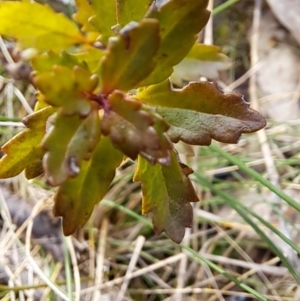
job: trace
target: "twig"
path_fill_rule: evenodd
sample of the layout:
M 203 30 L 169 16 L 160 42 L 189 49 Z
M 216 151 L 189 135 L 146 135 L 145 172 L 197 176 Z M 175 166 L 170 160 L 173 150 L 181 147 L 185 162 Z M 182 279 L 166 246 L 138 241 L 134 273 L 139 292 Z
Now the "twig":
M 182 259 L 182 257 L 186 255 L 183 253 L 179 253 L 179 254 L 167 258 L 167 259 L 163 260 L 131 273 L 130 275 L 130 279 L 146 274 L 147 272 L 155 270 L 164 267 L 169 264 L 174 263 Z M 81 294 L 83 294 L 94 291 L 98 289 L 101 289 L 108 288 L 121 283 L 124 281 L 125 277 L 124 275 L 124 277 L 120 277 L 105 283 L 98 286 L 93 287 L 84 289 L 81 290 Z
M 108 219 L 104 217 L 101 227 L 99 235 L 99 244 L 97 252 L 97 256 L 96 260 L 97 266 L 95 272 L 95 286 L 98 287 L 102 284 L 103 280 L 103 271 L 105 254 L 106 244 L 107 239 Z M 93 299 L 94 301 L 100 300 L 101 293 L 100 289 L 94 292 Z
M 258 63 L 253 66 L 246 72 L 240 77 L 232 83 L 231 84 L 227 86 L 224 83 L 224 87 L 220 87 L 226 91 L 232 91 L 239 87 L 241 85 L 246 81 L 262 67 L 265 63 L 264 61 L 259 61 Z
M 280 187 L 279 177 L 270 146 L 268 142 L 266 131 L 263 129 L 257 132 L 258 139 L 260 143 L 262 152 L 265 162 L 267 173 L 271 183 L 275 186 Z M 251 40 L 251 49 L 250 53 L 251 59 L 251 66 L 256 65 L 259 61 L 258 47 L 259 41 L 259 30 L 261 15 L 262 4 L 262 0 L 255 0 L 253 19 L 252 31 Z M 256 78 L 256 74 L 252 74 L 250 77 L 249 86 L 250 101 L 254 109 L 259 110 L 259 104 L 257 96 Z M 280 240 L 280 244 L 277 243 L 278 247 L 280 247 L 283 252 L 287 254 L 290 261 L 297 266 L 298 271 L 299 269 L 299 261 L 293 249 L 288 245 Z M 277 214 L 281 230 L 286 236 L 290 238 L 289 232 L 286 225 L 285 221 Z M 272 203 L 280 210 L 280 198 L 276 193 L 271 193 L 272 199 Z
M 257 133 L 259 141 L 261 145 L 262 151 L 264 157 L 268 175 L 272 184 L 278 186 L 279 182 L 279 177 L 274 160 L 272 156 L 272 152 L 270 147 L 267 141 L 267 136 L 264 129 Z M 250 53 L 251 57 L 251 66 L 255 66 L 259 61 L 258 49 L 259 31 L 261 12 L 262 0 L 255 0 L 255 4 L 254 11 L 252 31 L 251 40 L 251 49 Z M 254 73 L 250 75 L 249 88 L 250 100 L 253 108 L 257 110 L 259 109 L 259 104 L 257 96 L 256 78 L 256 74 Z
M 6 101 L 6 115 L 9 119 L 10 118 L 14 117 L 13 102 L 13 85 L 10 83 L 8 83 L 5 87 Z
M 3 240 L 0 245 L 0 257 L 4 255 L 13 244 L 19 237 L 25 229 L 30 221 L 34 219 L 34 217 L 45 207 L 43 206 L 36 205 L 34 208 L 38 208 L 39 210 L 33 212 L 33 210 L 30 215 L 18 229 L 16 232 L 12 232 L 13 234 L 11 238 L 5 244 Z M 1 188 L 0 190 L 0 205 L 7 207 L 5 201 Z M 40 201 L 46 206 L 50 200 L 51 199 L 47 199 L 46 202 L 44 199 Z M 12 224 L 11 220 L 10 223 L 11 224 Z
M 67 295 L 55 284 L 49 279 L 37 264 L 33 258 L 30 253 L 26 252 L 25 248 L 22 246 L 12 228 L 11 226 L 9 229 L 10 233 L 11 232 L 13 239 L 13 241 L 15 241 L 20 244 L 22 248 L 20 249 L 26 254 L 27 258 L 33 269 L 34 273 L 38 275 L 53 291 L 53 292 L 63 300 L 69 301 L 69 299 Z M 8 223 L 9 223 L 9 218 L 6 213 L 5 210 L 2 210 L 1 214 L 4 221 Z
M 13 89 L 13 91 L 16 96 L 19 100 L 28 114 L 29 114 L 33 113 L 33 110 L 28 103 L 26 99 L 20 90 L 14 86 Z
M 165 288 L 172 288 L 172 286 L 165 282 L 162 278 L 163 277 L 158 276 L 154 271 L 151 271 L 147 273 L 147 276 L 150 278 L 160 286 L 158 287 Z M 145 267 L 149 264 L 146 262 L 140 257 L 139 260 L 139 264 L 143 267 Z
M 66 240 L 67 246 L 69 250 L 70 255 L 73 269 L 74 276 L 75 292 L 75 301 L 80 301 L 80 295 L 81 285 L 80 274 L 77 261 L 75 249 L 71 237 L 66 237 Z
M 137 239 L 134 251 L 133 252 L 131 259 L 126 272 L 125 277 L 118 295 L 117 300 L 118 301 L 122 301 L 124 295 L 126 291 L 128 286 L 131 279 L 131 276 L 135 267 L 141 251 L 145 241 L 145 237 L 143 236 L 139 236 Z
M 63 267 L 61 263 L 58 262 L 55 267 L 50 278 L 50 281 L 55 282 L 57 279 L 61 271 L 62 267 Z M 51 288 L 48 287 L 44 288 L 43 295 L 41 297 L 40 301 L 44 301 L 49 300 L 49 296 L 47 295 L 50 293 L 50 289 Z
M 0 37 L 0 50 L 2 51 L 3 55 L 8 63 L 12 65 L 15 65 L 15 63 L 10 54 L 1 36 Z
M 0 126 L 7 127 L 20 127 L 24 128 L 26 126 L 21 122 L 17 122 L 9 121 L 1 122 L 0 120 Z
M 181 260 L 179 264 L 179 268 L 178 268 L 176 292 L 173 298 L 174 298 L 174 301 L 181 301 L 183 296 L 181 292 L 181 289 L 184 288 L 185 282 L 187 281 L 186 276 L 187 267 L 188 261 L 188 257 L 186 253 L 186 250 L 182 251 L 186 254 Z M 191 233 L 191 229 L 186 229 L 186 232 L 183 240 L 183 244 L 188 245 L 189 245 Z
M 158 289 L 154 288 L 156 289 L 130 289 L 131 294 L 132 293 L 145 295 L 170 294 L 174 293 L 175 289 Z M 196 288 L 189 287 L 179 290 L 183 294 L 215 294 L 217 290 L 210 288 Z M 223 295 L 230 296 L 239 297 L 237 296 L 244 297 L 242 300 L 245 298 L 252 298 L 253 296 L 252 294 L 244 292 L 221 289 L 220 291 Z M 298 301 L 299 299 L 295 300 L 290 297 L 283 297 L 282 300 L 287 301 Z M 271 295 L 264 295 L 264 297 L 268 298 L 268 300 L 277 300 Z M 204 300 L 202 299 L 195 299 L 198 300 Z M 165 300 L 169 300 L 171 299 L 167 299 Z
M 207 276 L 208 277 L 212 279 L 211 281 L 211 285 L 213 286 L 215 290 L 215 294 L 209 299 L 207 301 L 215 300 L 218 299 L 220 301 L 226 301 L 223 296 L 218 284 L 209 266 L 205 264 L 203 264 L 203 267 L 205 272 Z
M 89 278 L 92 280 L 88 281 L 88 282 L 87 286 L 89 287 L 93 286 L 95 277 L 95 266 L 96 258 L 95 245 L 96 245 L 95 241 L 95 237 L 94 233 L 93 228 L 89 227 L 88 230 L 89 234 L 88 236 L 88 240 L 89 260 Z M 93 293 L 91 292 L 85 295 L 84 301 L 91 301 L 93 296 Z
M 211 261 L 216 262 L 222 264 L 227 264 L 253 270 L 256 272 L 260 271 L 267 274 L 281 276 L 286 273 L 288 272 L 287 268 L 267 265 L 266 263 L 262 264 L 235 259 L 230 258 L 222 256 L 215 255 L 211 254 L 203 253 L 200 255 Z M 277 258 L 276 263 L 278 263 L 278 258 L 276 257 Z
M 211 15 L 208 22 L 207 23 L 204 30 L 204 44 L 209 44 L 209 45 L 213 44 L 213 19 L 212 15 Z M 214 0 L 210 0 L 207 9 L 208 7 L 208 10 L 212 11 L 213 9 L 214 4 Z

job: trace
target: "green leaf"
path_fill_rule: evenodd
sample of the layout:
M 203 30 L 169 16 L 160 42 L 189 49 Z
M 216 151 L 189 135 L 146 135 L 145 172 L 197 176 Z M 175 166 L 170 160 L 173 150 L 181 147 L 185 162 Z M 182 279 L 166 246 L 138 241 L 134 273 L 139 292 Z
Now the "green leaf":
M 25 2 L 11 1 L 5 1 L 0 3 L 0 34 L 6 36 L 14 38 L 18 40 L 22 47 L 33 47 L 41 51 L 50 50 L 59 51 L 67 48 L 73 45 L 86 42 L 85 38 L 80 32 L 74 23 L 64 15 L 56 13 L 51 7 L 34 2 L 24 1 Z
M 87 47 L 84 50 L 75 54 L 70 54 L 64 51 L 59 54 L 54 52 L 50 51 L 45 54 L 35 56 L 31 61 L 33 69 L 38 73 L 47 72 L 51 72 L 54 66 L 57 65 L 66 67 L 72 70 L 76 65 L 84 69 L 88 69 L 91 73 L 95 73 L 99 70 L 100 60 L 104 55 L 105 53 L 103 50 L 92 47 Z
M 99 70 L 100 62 L 101 58 L 105 55 L 105 52 L 103 50 L 92 47 L 89 48 L 82 52 L 76 53 L 78 54 L 74 55 L 82 61 L 85 62 L 89 69 L 91 73 L 97 73 Z
M 7 154 L 3 156 L 0 161 L 0 178 L 6 178 L 13 177 L 21 173 L 24 169 L 28 169 L 27 174 L 28 178 L 32 178 L 40 174 L 41 171 L 38 166 L 44 154 L 44 150 L 40 146 L 41 142 L 46 131 L 46 122 L 50 115 L 54 114 L 54 110 L 49 106 L 24 118 L 23 121 L 27 128 L 14 137 L 4 145 L 0 150 Z
M 182 87 L 186 82 L 194 81 L 198 81 L 202 75 L 203 76 L 212 79 L 219 77 L 218 76 L 218 71 L 228 69 L 231 65 L 231 60 L 225 55 L 220 53 L 219 47 L 212 45 L 208 45 L 196 43 L 188 54 L 178 65 L 174 66 L 174 71 L 170 78 L 172 82 L 178 86 Z
M 32 179 L 37 177 L 43 174 L 44 173 L 42 161 L 45 151 L 41 149 L 40 154 L 37 154 L 35 160 L 29 162 L 25 169 L 25 176 L 27 180 Z
M 115 169 L 119 166 L 122 161 L 123 157 L 122 153 L 115 149 L 108 138 L 102 137 L 89 161 L 83 161 L 79 174 L 74 178 L 70 178 L 62 184 L 59 188 L 55 198 L 54 215 L 63 217 L 63 230 L 65 235 L 69 235 L 75 232 L 78 228 L 83 226 L 91 215 L 95 204 L 97 204 L 106 194 L 115 175 Z
M 193 59 L 203 61 L 223 61 L 226 56 L 220 53 L 220 47 L 213 45 L 208 45 L 199 43 L 195 43 L 192 48 L 187 55 L 186 58 L 191 59 Z
M 95 13 L 95 17 L 94 15 L 90 20 L 91 23 L 98 29 L 101 34 L 101 42 L 105 44 L 107 43 L 108 38 L 114 35 L 114 31 L 112 29 L 113 26 L 117 24 L 116 9 L 116 5 L 115 0 L 92 0 L 91 3 L 93 9 Z
M 101 80 L 101 92 L 106 95 L 110 93 L 115 89 L 126 91 L 134 88 L 152 71 L 155 66 L 153 58 L 159 46 L 160 37 L 159 36 L 159 25 L 157 20 L 150 19 L 146 19 L 139 23 L 132 22 L 123 28 L 119 33 L 118 37 L 114 38 L 110 38 L 108 46 L 107 53 L 101 62 L 100 76 Z
M 50 72 L 37 73 L 34 77 L 34 82 L 36 86 L 45 96 L 45 101 L 49 104 L 53 106 L 62 108 L 62 113 L 66 115 L 78 114 L 83 117 L 88 115 L 91 111 L 92 105 L 88 95 L 93 92 L 98 83 L 98 77 L 92 74 L 87 70 L 76 65 L 72 70 L 67 67 L 56 65 L 55 64 Z
M 190 202 L 199 202 L 198 198 L 195 192 L 188 175 L 184 173 L 178 161 L 174 152 L 172 152 L 170 166 L 164 166 L 157 164 L 153 166 L 146 160 L 139 156 L 138 167 L 134 176 L 134 181 L 141 181 L 142 183 L 143 198 L 142 203 L 142 213 L 145 214 L 151 213 L 155 232 L 158 235 L 165 231 L 170 238 L 177 243 L 180 243 L 183 238 L 185 231 L 185 227 L 191 227 L 192 223 L 193 211 Z
M 149 8 L 153 0 L 139 0 L 137 4 L 137 0 L 116 0 L 117 15 L 117 19 L 118 23 L 119 24 L 123 27 L 124 26 L 132 21 L 134 21 L 138 22 L 142 20 Z
M 168 132 L 170 139 L 174 142 L 181 140 L 189 144 L 204 145 L 209 145 L 212 139 L 226 143 L 237 143 L 242 133 L 251 133 L 263 128 L 266 124 L 265 119 L 257 112 L 249 107 L 249 103 L 245 101 L 242 95 L 234 93 L 224 93 L 218 88 L 216 84 L 208 82 L 192 82 L 187 86 L 182 89 L 174 89 L 168 80 L 160 84 L 151 86 L 137 94 L 136 98 L 146 104 L 157 106 L 157 111 L 171 126 Z
M 89 21 L 90 18 L 95 15 L 95 13 L 91 5 L 90 5 L 88 0 L 75 0 L 77 12 L 73 15 L 74 20 L 78 22 L 82 26 L 81 30 L 84 32 L 87 32 L 96 31 L 96 29 Z
M 45 101 L 45 96 L 39 91 L 37 91 L 36 94 L 36 103 L 34 107 L 34 111 L 36 112 L 40 110 L 49 106 Z
M 100 120 L 98 115 L 98 111 L 95 107 L 88 116 L 84 120 L 78 115 L 65 116 L 60 113 L 58 113 L 55 119 L 54 126 L 46 135 L 43 142 L 43 148 L 47 151 L 43 160 L 44 169 L 47 177 L 51 185 L 56 186 L 62 184 L 67 178 L 76 176 L 80 171 L 82 161 L 89 159 L 100 138 Z
M 58 65 L 66 67 L 70 69 L 71 69 L 76 66 L 80 66 L 82 68 L 86 68 L 85 64 L 76 56 L 68 53 L 64 51 L 63 52 L 59 54 L 52 51 L 50 51 L 45 54 L 35 56 L 31 61 L 33 69 L 38 72 L 40 73 L 45 72 L 51 72 L 53 68 L 53 66 Z
M 206 9 L 209 0 L 185 1 L 187 0 L 166 0 L 164 1 L 156 1 L 146 15 L 147 18 L 154 18 L 159 21 L 160 27 L 161 42 L 156 59 L 156 67 L 147 78 L 140 83 L 140 86 L 146 86 L 163 81 L 171 75 L 173 71 L 173 66 L 177 65 L 188 53 L 196 41 L 196 34 L 200 32 L 207 22 L 209 18 L 209 13 Z
M 109 135 L 115 147 L 121 150 L 126 155 L 132 159 L 136 159 L 139 153 L 153 163 L 158 162 L 162 164 L 170 164 L 170 149 L 173 147 L 165 133 L 169 126 L 162 120 L 160 116 L 156 114 L 148 108 L 142 107 L 140 102 L 134 101 L 130 97 L 119 91 L 116 91 L 110 95 L 108 102 L 109 109 L 106 110 L 102 119 L 101 126 L 102 133 L 105 135 Z

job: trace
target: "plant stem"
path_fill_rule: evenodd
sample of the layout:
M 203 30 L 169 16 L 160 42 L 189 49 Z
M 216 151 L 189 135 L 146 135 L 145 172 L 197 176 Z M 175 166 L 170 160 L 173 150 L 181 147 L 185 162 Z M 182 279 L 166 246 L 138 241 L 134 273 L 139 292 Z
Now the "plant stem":
M 225 10 L 231 6 L 232 5 L 239 1 L 240 0 L 228 0 L 228 1 L 220 5 L 213 9 L 212 14 L 213 16 Z

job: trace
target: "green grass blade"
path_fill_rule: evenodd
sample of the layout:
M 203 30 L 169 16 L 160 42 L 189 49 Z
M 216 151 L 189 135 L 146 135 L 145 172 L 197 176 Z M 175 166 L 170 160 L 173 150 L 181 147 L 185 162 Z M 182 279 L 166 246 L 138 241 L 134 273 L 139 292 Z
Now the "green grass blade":
M 147 226 L 150 226 L 152 229 L 152 225 L 151 221 L 137 213 L 125 207 L 110 200 L 104 199 L 101 202 L 102 205 L 105 205 L 110 207 L 115 208 L 125 213 L 134 218 L 140 222 Z
M 298 203 L 289 196 L 282 191 L 282 190 L 271 183 L 258 173 L 254 170 L 246 166 L 240 159 L 233 156 L 229 154 L 217 146 L 216 145 L 212 145 L 208 147 L 208 148 L 212 151 L 218 154 L 233 164 L 236 165 L 243 171 L 256 180 L 264 186 L 268 188 L 285 201 L 292 207 L 296 209 L 298 211 L 300 211 L 300 204 Z
M 266 221 L 260 216 L 250 209 L 245 207 L 247 211 L 248 212 L 254 217 L 259 220 L 262 224 L 269 228 L 271 231 L 277 235 L 290 246 L 300 255 L 300 247 L 291 240 L 288 238 L 281 232 L 271 224 Z M 240 206 L 244 206 L 242 205 L 240 204 Z
M 195 175 L 200 184 L 210 189 L 213 193 L 217 194 L 225 200 L 227 204 L 237 212 L 257 233 L 268 245 L 271 250 L 279 257 L 282 262 L 293 276 L 298 283 L 300 283 L 300 277 L 297 272 L 292 265 L 286 258 L 284 255 L 263 231 L 259 227 L 248 215 L 248 208 L 244 207 L 236 200 L 232 198 L 218 189 L 212 184 L 203 177 L 196 173 Z
M 71 301 L 73 300 L 73 296 L 72 291 L 73 291 L 72 286 L 72 274 L 71 269 L 72 271 L 71 264 L 68 248 L 66 239 L 67 240 L 69 238 L 65 237 L 64 236 L 63 242 L 64 240 L 64 251 L 65 267 L 66 279 L 66 283 L 69 300 Z
M 224 3 L 218 6 L 213 9 L 212 14 L 213 16 L 225 10 L 240 0 L 229 0 Z
M 269 301 L 271 300 L 267 298 L 255 290 L 250 287 L 246 284 L 240 281 L 236 278 L 234 277 L 223 269 L 218 266 L 212 262 L 208 260 L 202 256 L 194 250 L 187 246 L 183 244 L 180 244 L 181 247 L 189 252 L 195 259 L 201 263 L 204 263 L 211 268 L 228 279 L 236 284 L 247 292 L 251 294 L 257 298 L 262 301 Z
M 258 300 L 265 301 L 270 301 L 269 299 L 260 294 L 256 291 L 244 283 L 240 281 L 221 268 L 210 261 L 204 258 L 195 251 L 189 247 L 182 244 L 180 246 L 185 249 L 193 255 L 198 261 L 203 262 L 213 269 L 238 285 L 246 291 L 254 295 Z M 135 212 L 129 209 L 110 200 L 105 199 L 101 201 L 101 204 L 115 208 L 125 213 L 139 221 L 148 226 L 152 226 L 151 222 L 147 219 L 141 216 Z

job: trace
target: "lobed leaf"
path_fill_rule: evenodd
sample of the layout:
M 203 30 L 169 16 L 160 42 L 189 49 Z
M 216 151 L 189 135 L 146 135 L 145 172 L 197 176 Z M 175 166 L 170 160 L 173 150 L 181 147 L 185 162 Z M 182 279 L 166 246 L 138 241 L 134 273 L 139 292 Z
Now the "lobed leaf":
M 68 53 L 64 51 L 59 54 L 52 51 L 49 51 L 45 54 L 37 55 L 31 60 L 32 66 L 35 71 L 39 73 L 46 72 L 51 72 L 53 68 L 53 66 L 57 65 L 66 67 L 67 68 L 72 69 L 76 66 L 80 66 L 82 68 L 86 68 L 86 65 L 76 56 Z
M 89 159 L 100 138 L 100 121 L 97 109 L 93 109 L 89 115 L 84 119 L 77 115 L 65 116 L 60 113 L 58 113 L 55 119 L 54 126 L 47 134 L 44 139 L 42 146 L 47 151 L 43 159 L 43 165 L 48 179 L 51 185 L 56 186 L 61 184 L 66 181 L 69 177 L 75 177 L 80 171 L 82 161 Z
M 174 70 L 170 78 L 171 82 L 180 87 L 184 86 L 186 82 L 194 81 L 198 81 L 202 75 L 203 76 L 211 79 L 218 78 L 218 71 L 228 69 L 231 65 L 231 60 L 225 55 L 221 53 L 219 47 L 212 45 L 208 45 L 196 43 L 185 58 L 181 61 L 178 65 L 174 66 Z
M 55 111 L 49 106 L 24 118 L 23 121 L 27 128 L 18 134 L 5 144 L 1 149 L 5 154 L 0 160 L 0 178 L 6 178 L 13 177 L 21 173 L 25 168 L 27 178 L 32 178 L 41 174 L 40 163 L 44 154 L 44 150 L 40 146 L 42 140 L 46 132 L 46 124 L 47 120 Z
M 101 92 L 106 95 L 116 89 L 126 91 L 134 88 L 152 71 L 155 66 L 154 60 L 153 59 L 159 46 L 160 37 L 159 36 L 159 24 L 156 20 L 150 19 L 146 19 L 138 23 L 132 22 L 123 28 L 119 33 L 118 37 L 114 38 L 110 38 L 107 50 L 107 53 L 101 61 L 100 71 L 101 85 Z
M 75 55 L 78 59 L 84 62 L 88 67 L 91 73 L 97 73 L 99 70 L 100 62 L 101 58 L 105 55 L 105 52 L 103 50 L 92 47 L 89 48 L 84 50 L 85 51 L 80 52 Z
M 80 32 L 74 23 L 64 15 L 60 13 L 56 13 L 51 7 L 34 2 L 24 1 L 23 2 L 15 1 L 0 1 L 0 34 L 6 36 L 17 39 L 23 48 L 33 47 L 41 51 L 46 51 L 50 50 L 59 51 L 67 48 L 73 45 L 86 42 L 85 37 Z
M 79 174 L 74 178 L 67 179 L 59 188 L 55 197 L 55 201 L 54 212 L 55 216 L 63 216 L 63 230 L 65 235 L 69 235 L 75 232 L 78 228 L 83 226 L 89 218 L 95 205 L 105 196 L 115 175 L 115 169 L 119 166 L 122 161 L 123 157 L 122 153 L 115 149 L 108 138 L 102 137 L 89 161 L 83 161 Z
M 37 91 L 36 94 L 36 103 L 34 107 L 34 111 L 36 112 L 40 110 L 49 106 L 45 101 L 45 96 L 39 91 Z
M 92 0 L 91 3 L 93 9 L 95 13 L 95 17 L 94 15 L 90 20 L 90 21 L 94 27 L 98 29 L 101 34 L 101 39 L 100 39 L 102 43 L 107 44 L 108 38 L 114 35 L 114 31 L 111 28 L 117 24 L 116 9 L 116 5 L 115 0 Z
M 98 78 L 96 75 L 92 75 L 89 71 L 76 65 L 72 70 L 67 67 L 59 65 L 55 65 L 50 72 L 37 73 L 34 77 L 34 82 L 36 86 L 44 95 L 47 103 L 55 107 L 61 107 L 62 111 L 62 114 L 67 115 L 78 114 L 83 117 L 87 116 L 90 112 L 92 108 L 91 103 L 87 96 L 88 94 L 93 92 L 98 83 Z
M 43 174 L 44 173 L 42 161 L 44 153 L 45 153 L 44 150 L 41 150 L 39 154 L 36 155 L 35 160 L 30 161 L 26 167 L 25 170 L 25 176 L 27 180 L 32 179 L 37 177 Z
M 160 235 L 164 230 L 170 238 L 178 244 L 182 241 L 185 231 L 185 227 L 191 227 L 192 224 L 193 212 L 190 202 L 197 202 L 199 201 L 188 175 L 184 173 L 178 161 L 174 152 L 171 153 L 171 162 L 170 166 L 163 166 L 159 164 L 152 165 L 146 160 L 139 156 L 137 169 L 134 177 L 134 181 L 141 181 L 143 194 L 142 205 L 142 213 L 145 214 L 151 213 L 154 229 L 157 235 Z
M 57 65 L 66 67 L 72 70 L 76 65 L 84 69 L 88 69 L 92 73 L 96 73 L 99 69 L 100 59 L 104 56 L 105 52 L 103 50 L 92 47 L 87 47 L 84 50 L 75 54 L 70 54 L 64 51 L 59 54 L 52 51 L 50 51 L 45 54 L 35 56 L 31 61 L 33 69 L 38 73 L 47 72 L 52 72 L 53 66 Z
M 188 53 L 196 41 L 196 34 L 200 32 L 207 22 L 209 18 L 209 13 L 206 9 L 209 0 L 185 1 L 187 0 L 167 0 L 165 1 L 155 1 L 146 15 L 147 18 L 154 18 L 158 20 L 160 25 L 160 29 L 161 43 L 156 58 L 156 67 L 147 78 L 140 83 L 140 86 L 145 86 L 161 82 L 169 77 L 173 71 L 173 66 L 177 65 Z
M 209 145 L 212 139 L 226 143 L 237 143 L 242 133 L 251 133 L 263 128 L 266 124 L 265 119 L 256 111 L 250 108 L 250 104 L 245 101 L 242 95 L 234 93 L 224 93 L 218 88 L 216 84 L 208 82 L 192 82 L 187 86 L 181 89 L 174 89 L 168 80 L 160 84 L 151 86 L 136 95 L 136 98 L 146 104 L 150 105 L 157 106 L 157 111 L 171 126 L 168 132 L 170 139 L 174 142 L 181 140 L 189 144 L 204 145 Z
M 84 32 L 87 32 L 96 31 L 96 29 L 89 21 L 90 18 L 95 15 L 95 13 L 91 5 L 88 0 L 75 0 L 75 1 L 77 12 L 73 15 L 73 19 L 82 26 L 81 30 Z
M 153 0 L 139 0 L 138 4 L 137 1 L 133 0 L 116 0 L 117 19 L 118 23 L 119 24 L 123 27 L 124 26 L 132 21 L 134 21 L 138 22 L 142 20 L 149 8 Z
M 220 47 L 213 45 L 208 45 L 196 42 L 193 46 L 185 58 L 192 59 L 203 61 L 223 61 L 224 59 L 224 55 L 220 53 Z
M 119 91 L 115 91 L 110 96 L 108 100 L 110 109 L 105 112 L 101 123 L 101 127 L 103 135 L 109 135 L 115 147 L 121 150 L 126 155 L 132 159 L 136 159 L 138 154 L 141 154 L 153 163 L 158 162 L 165 164 L 169 164 L 170 158 L 170 149 L 173 147 L 165 133 L 169 126 L 162 120 L 160 116 L 147 108 L 142 107 L 140 102 L 134 101 L 130 97 Z

